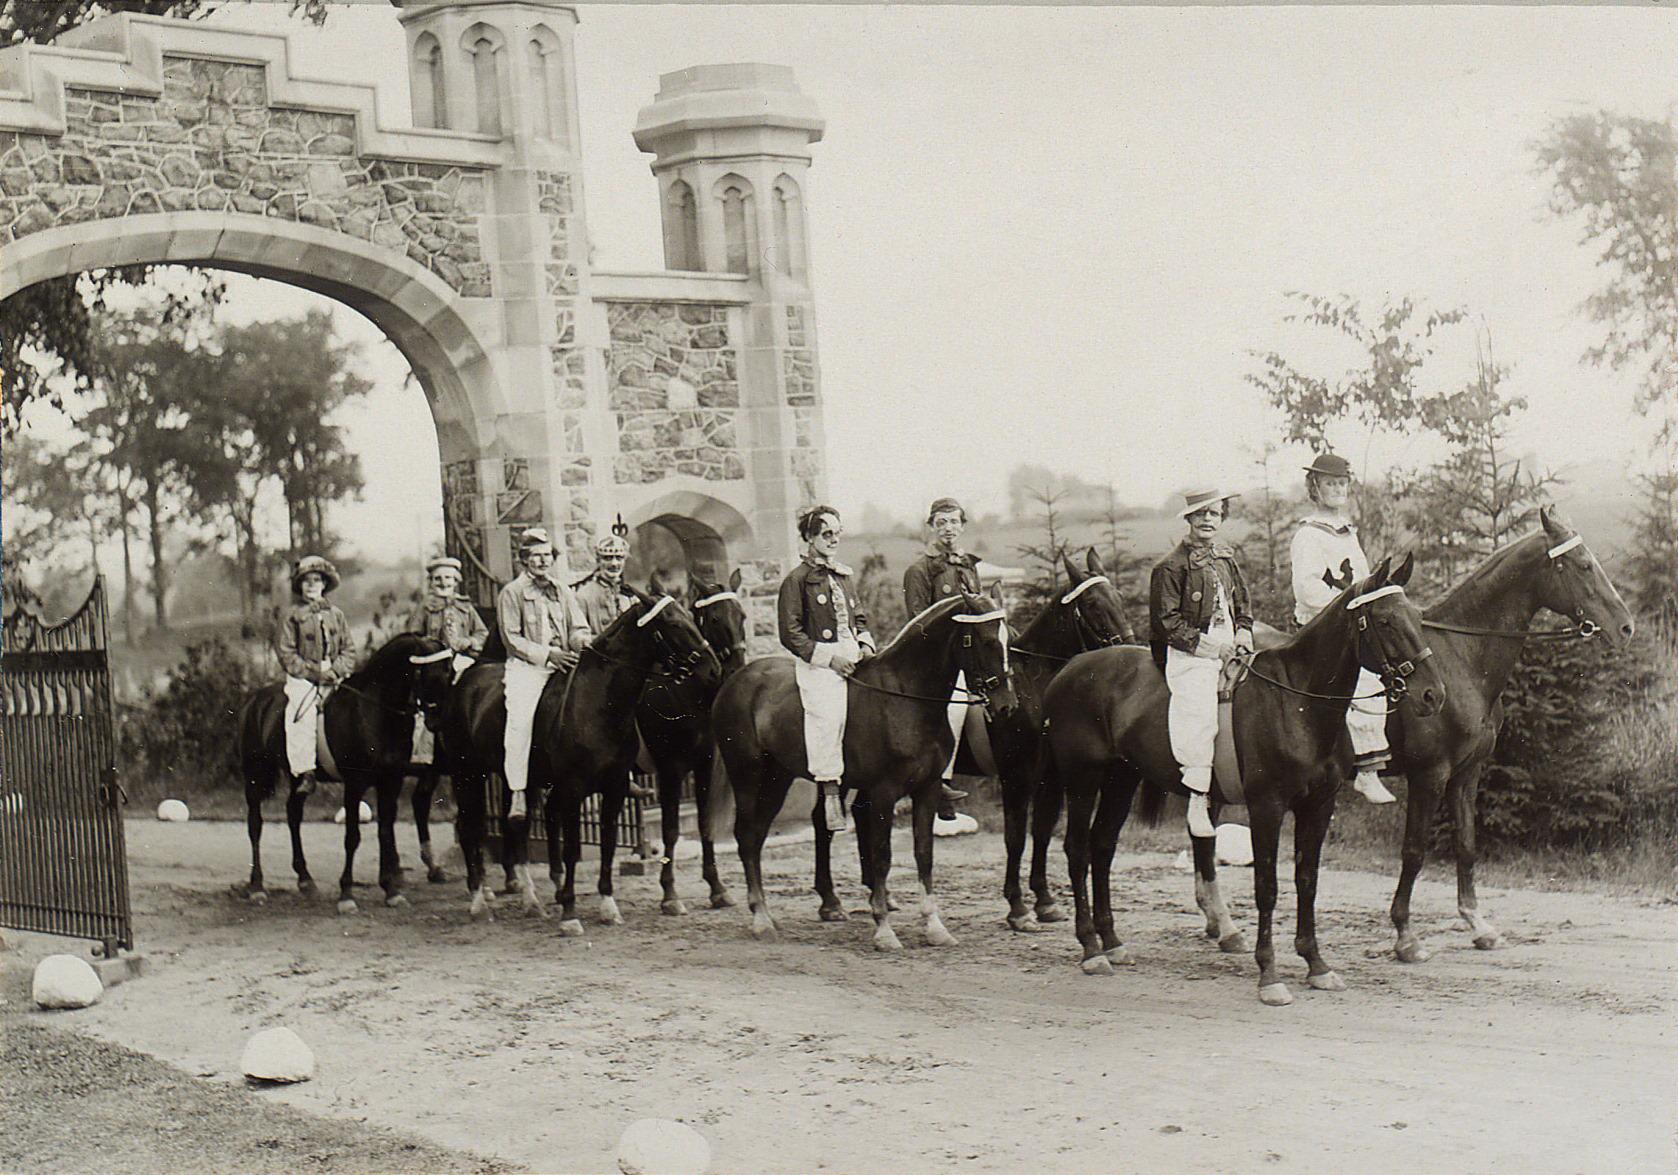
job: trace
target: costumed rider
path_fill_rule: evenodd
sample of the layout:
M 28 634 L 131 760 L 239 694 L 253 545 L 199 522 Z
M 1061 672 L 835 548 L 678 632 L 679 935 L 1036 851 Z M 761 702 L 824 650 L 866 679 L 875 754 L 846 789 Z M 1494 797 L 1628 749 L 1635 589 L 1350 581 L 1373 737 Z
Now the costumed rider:
M 621 614 L 637 602 L 624 583 L 623 575 L 629 551 L 628 529 L 620 514 L 607 533 L 595 542 L 596 569 L 572 586 L 593 634 L 598 635 Z
M 591 638 L 591 629 L 574 593 L 555 578 L 557 552 L 545 529 L 530 528 L 521 535 L 519 551 L 524 571 L 500 590 L 497 599 L 497 621 L 507 654 L 503 688 L 507 717 L 504 736 L 504 776 L 511 793 L 508 818 L 522 818 L 528 815 L 526 795 L 535 713 L 545 685 L 554 671 L 571 672 Z
M 307 796 L 315 790 L 317 779 L 317 750 L 318 722 L 331 689 L 350 675 L 354 667 L 353 641 L 345 613 L 325 598 L 341 581 L 332 563 L 321 556 L 309 555 L 299 560 L 290 579 L 297 599 L 282 617 L 275 644 L 278 659 L 286 674 L 284 729 L 287 760 L 296 795 Z
M 941 497 L 930 505 L 926 523 L 931 535 L 924 554 L 904 570 L 903 589 L 907 615 L 911 619 L 936 602 L 962 592 L 977 594 L 982 590 L 977 557 L 962 550 L 958 544 L 967 520 L 964 508 L 952 497 Z M 947 716 L 954 741 L 950 759 L 944 768 L 937 821 L 953 830 L 961 823 L 953 803 L 969 794 L 951 786 L 968 708 L 965 675 L 958 672 Z
M 1186 826 L 1193 837 L 1215 836 L 1209 805 L 1218 719 L 1219 683 L 1226 659 L 1253 651 L 1253 621 L 1247 587 L 1231 547 L 1215 539 L 1228 513 L 1230 493 L 1211 489 L 1187 492 L 1181 515 L 1189 525 L 1185 539 L 1152 570 L 1150 585 L 1150 643 L 1169 687 L 1168 728 L 1171 751 L 1182 768 L 1182 782 L 1190 794 Z
M 427 581 L 425 598 L 409 613 L 402 630 L 443 642 L 451 655 L 456 680 L 482 651 L 488 638 L 488 628 L 478 611 L 460 593 L 463 566 L 458 559 L 438 554 L 425 563 Z
M 847 679 L 861 662 L 874 654 L 876 646 L 855 594 L 853 572 L 835 558 L 843 527 L 838 511 L 828 506 L 817 506 L 798 518 L 798 534 L 807 545 L 803 561 L 783 579 L 778 596 L 778 629 L 781 644 L 795 655 L 795 677 L 804 711 L 804 730 L 809 773 L 820 794 L 826 826 L 831 833 L 847 826 L 842 799 L 843 749 L 848 699 Z
M 1319 454 L 1305 470 L 1307 492 L 1316 509 L 1302 518 L 1291 544 L 1292 583 L 1295 602 L 1294 621 L 1302 627 L 1353 583 L 1368 577 L 1369 565 L 1348 510 L 1352 475 L 1351 463 L 1337 454 Z M 1384 686 L 1379 676 L 1362 667 L 1346 717 L 1354 756 L 1354 789 L 1372 804 L 1388 804 L 1397 799 L 1380 781 L 1377 771 L 1392 760 L 1386 736 L 1387 702 Z

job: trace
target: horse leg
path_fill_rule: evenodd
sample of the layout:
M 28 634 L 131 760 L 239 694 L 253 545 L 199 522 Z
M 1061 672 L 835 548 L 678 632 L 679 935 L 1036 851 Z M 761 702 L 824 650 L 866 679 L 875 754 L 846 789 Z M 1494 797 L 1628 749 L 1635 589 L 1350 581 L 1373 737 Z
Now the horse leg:
M 1244 936 L 1235 924 L 1222 894 L 1217 872 L 1215 838 L 1195 838 L 1190 836 L 1195 875 L 1195 895 L 1197 904 L 1206 918 L 1206 937 L 1215 940 L 1223 953 L 1240 954 L 1249 949 Z
M 1503 937 L 1494 925 L 1479 912 L 1474 875 L 1476 860 L 1477 791 L 1483 763 L 1474 761 L 1452 778 L 1449 792 L 1452 803 L 1458 886 L 1459 915 L 1469 924 L 1475 947 L 1482 950 L 1497 950 L 1506 945 Z
M 874 881 L 874 852 L 869 831 L 873 825 L 873 808 L 871 802 L 862 789 L 858 788 L 850 809 L 853 817 L 856 834 L 861 884 L 872 892 Z M 898 912 L 900 907 L 896 900 L 887 892 L 887 904 L 889 912 Z
M 1399 961 L 1407 963 L 1425 963 L 1431 956 L 1412 929 L 1410 909 L 1413 887 L 1424 866 L 1434 818 L 1438 807 L 1443 781 L 1438 772 L 1414 773 L 1408 776 L 1406 818 L 1403 843 L 1401 872 L 1390 909 L 1390 916 L 1396 932 L 1395 954 Z
M 661 913 L 672 916 L 683 916 L 689 911 L 678 895 L 675 879 L 674 856 L 680 833 L 680 813 L 682 772 L 678 769 L 659 764 L 658 783 L 661 814 L 661 830 L 663 845 L 660 878 L 662 892 Z
M 1261 1002 L 1271 1006 L 1284 1006 L 1293 1003 L 1293 997 L 1276 971 L 1273 941 L 1273 918 L 1278 895 L 1277 870 L 1280 830 L 1283 810 L 1278 802 L 1266 794 L 1262 799 L 1254 798 L 1249 800 L 1249 815 L 1254 853 L 1254 888 L 1258 919 L 1258 929 L 1255 959 L 1259 968 L 1259 995 Z M 1250 797 L 1255 793 L 1250 783 L 1247 791 Z
M 268 896 L 264 887 L 264 881 L 260 858 L 260 846 L 263 822 L 261 810 L 262 794 L 262 785 L 253 779 L 248 779 L 246 785 L 247 817 L 247 830 L 251 848 L 251 870 L 245 896 L 252 904 L 261 905 L 267 902 Z
M 551 883 L 553 887 L 555 904 L 560 904 L 563 898 L 564 850 L 567 841 L 563 826 L 561 805 L 551 801 L 543 806 L 543 818 Z
M 287 797 L 287 820 L 292 848 L 292 865 L 298 880 L 298 892 L 304 896 L 314 896 L 317 891 L 315 883 L 309 872 L 303 850 L 301 830 L 306 797 L 293 791 Z
M 1111 867 L 1122 828 L 1127 818 L 1137 784 L 1135 771 L 1127 766 L 1116 770 L 1104 788 L 1094 817 L 1089 847 L 1094 895 L 1094 927 L 1100 938 L 1103 953 L 1113 965 L 1128 965 L 1134 961 L 1116 933 L 1111 900 Z
M 957 944 L 957 940 L 944 925 L 932 887 L 934 860 L 933 820 L 936 813 L 937 801 L 927 797 L 924 788 L 917 790 L 913 810 L 913 843 L 918 875 L 922 891 L 921 910 L 926 940 L 929 946 L 952 946 Z
M 435 792 L 440 780 L 440 771 L 433 769 L 421 770 L 416 777 L 411 800 L 412 811 L 419 843 L 421 861 L 427 867 L 427 880 L 434 884 L 445 883 L 448 879 L 446 872 L 436 861 L 433 855 L 430 832 L 430 818 Z
M 345 812 L 344 837 L 345 860 L 340 879 L 340 895 L 337 904 L 337 913 L 342 914 L 356 913 L 359 908 L 353 897 L 353 869 L 355 855 L 361 841 L 360 820 L 359 813 L 366 786 L 359 773 L 345 771 L 344 808 Z
M 837 831 L 827 827 L 824 803 L 819 786 L 810 818 L 814 832 L 815 864 L 815 889 L 821 899 L 818 914 L 823 922 L 841 922 L 849 919 L 836 893 L 832 880 L 831 859 L 831 843 Z
M 1075 908 L 1075 932 L 1083 951 L 1080 967 L 1087 975 L 1109 975 L 1113 973 L 1112 963 L 1106 956 L 1096 933 L 1089 892 L 1090 848 L 1092 815 L 1103 786 L 1092 771 L 1075 773 L 1069 784 L 1067 822 L 1064 845 Z
M 504 776 L 496 776 L 497 784 L 500 788 L 503 835 L 502 839 L 501 862 L 504 875 L 502 893 L 512 895 L 520 892 L 520 881 L 517 867 L 519 862 L 514 855 L 512 830 L 515 823 L 524 823 L 523 820 L 516 822 L 504 814 L 510 809 L 511 791 L 506 785 Z M 527 790 L 526 794 L 527 802 L 531 793 Z
M 1011 930 L 1029 932 L 1038 928 L 1023 900 L 1020 878 L 1020 867 L 1025 845 L 1029 802 L 1029 781 L 1021 779 L 1014 771 L 998 764 L 1004 814 L 1004 832 L 1007 857 L 1004 878 L 1004 896 L 1009 908 L 1005 923 Z
M 744 765 L 739 772 L 730 770 L 736 798 L 735 838 L 747 884 L 752 936 L 760 940 L 774 940 L 779 929 L 770 912 L 763 883 L 761 860 L 762 849 L 775 814 L 779 811 L 791 782 L 790 777 L 776 779 L 772 774 L 776 770 L 769 761 L 761 760 Z
M 873 872 L 870 906 L 876 925 L 873 943 L 876 950 L 887 951 L 902 950 L 902 945 L 890 923 L 892 908 L 889 900 L 888 883 L 891 861 L 891 837 L 893 818 L 893 806 L 887 803 L 871 804 L 870 819 L 866 829 L 859 829 L 858 836 L 867 835 L 871 841 L 869 857 Z
M 491 779 L 483 775 L 468 774 L 457 771 L 452 780 L 457 811 L 456 836 L 461 847 L 470 899 L 470 917 L 494 921 L 490 908 L 493 902 L 493 896 L 485 878 L 483 844 L 485 836 L 486 792 Z
M 511 881 L 510 889 L 519 896 L 521 907 L 544 918 L 549 916 L 536 893 L 529 865 L 529 849 L 531 822 L 528 814 L 524 817 L 504 820 L 504 864 L 510 869 Z M 552 803 L 555 797 L 551 791 L 543 799 L 544 804 Z M 527 802 L 531 802 L 527 791 Z
M 626 797 L 624 790 L 605 791 L 601 798 L 600 870 L 598 884 L 599 895 L 598 920 L 602 925 L 621 925 L 624 921 L 614 895 L 613 865 L 616 845 L 618 820 Z
M 1050 776 L 1040 781 L 1032 806 L 1032 830 L 1033 846 L 1030 884 L 1035 896 L 1035 917 L 1039 924 L 1065 921 L 1065 916 L 1049 886 L 1047 878 L 1047 864 L 1052 836 L 1061 816 L 1064 805 L 1064 789 L 1058 777 Z
M 710 824 L 710 806 L 714 761 L 713 752 L 707 747 L 700 755 L 693 766 L 696 805 L 702 849 L 703 876 L 710 890 L 710 905 L 715 909 L 731 907 L 735 903 L 720 879 Z
M 1296 951 L 1308 963 L 1308 983 L 1313 989 L 1327 991 L 1345 991 L 1346 984 L 1323 959 L 1318 945 L 1315 923 L 1315 907 L 1320 869 L 1321 850 L 1332 818 L 1337 787 L 1332 783 L 1320 782 L 1316 790 L 1303 796 L 1295 811 L 1295 871 L 1298 908 L 1295 943 Z
M 558 897 L 561 908 L 559 932 L 564 937 L 578 937 L 584 935 L 584 928 L 576 913 L 575 882 L 577 867 L 581 851 L 581 800 L 567 796 L 560 813 L 563 823 L 563 886 Z
M 400 803 L 400 791 L 403 780 L 400 768 L 391 768 L 380 773 L 376 783 L 378 810 L 378 836 L 380 857 L 379 882 L 385 893 L 385 906 L 390 907 L 402 907 L 409 904 L 401 892 L 401 871 L 399 851 L 396 839 L 395 826 Z

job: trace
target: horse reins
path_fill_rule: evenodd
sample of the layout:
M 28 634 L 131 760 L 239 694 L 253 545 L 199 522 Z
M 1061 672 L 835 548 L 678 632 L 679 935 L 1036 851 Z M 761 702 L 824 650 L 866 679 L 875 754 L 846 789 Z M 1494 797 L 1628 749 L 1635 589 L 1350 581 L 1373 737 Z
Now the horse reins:
M 1095 575 L 1084 580 L 1060 599 L 1061 604 L 1070 605 L 1074 626 L 1081 647 L 1078 656 L 1082 653 L 1125 644 L 1126 640 L 1122 634 L 1107 638 L 1095 638 L 1095 643 L 1090 643 L 1089 636 L 1095 632 L 1095 627 L 1087 621 L 1077 603 L 1077 598 L 1085 591 L 1098 583 L 1112 583 L 1107 575 Z M 1037 651 L 1011 644 L 1011 651 L 1021 655 L 1063 664 L 1069 662 L 1073 657 Z
M 1433 650 L 1425 646 L 1414 656 L 1394 664 L 1378 640 L 1376 646 L 1382 665 L 1379 675 L 1385 687 L 1379 692 L 1361 695 L 1325 694 L 1293 686 L 1261 672 L 1253 666 L 1258 651 L 1239 654 L 1233 659 L 1244 661 L 1247 673 L 1286 692 L 1319 700 L 1348 702 L 1384 697 L 1394 705 L 1400 704 L 1408 692 L 1408 677 L 1414 674 L 1420 664 L 1433 656 Z M 1349 611 L 1382 596 L 1401 593 L 1402 588 L 1397 585 L 1387 585 L 1356 597 L 1344 605 Z M 1362 662 L 1361 654 L 1369 628 L 1367 616 L 1358 616 L 1356 626 L 1360 667 Z
M 1602 627 L 1585 616 L 1583 603 L 1576 598 L 1573 614 L 1576 623 L 1573 627 L 1560 629 L 1494 629 L 1423 619 L 1423 626 L 1438 630 L 1468 635 L 1526 639 L 1541 639 L 1558 640 L 1577 639 L 1588 640 L 1602 631 Z M 1555 561 L 1562 555 L 1583 543 L 1582 537 L 1577 534 L 1546 551 L 1552 569 L 1560 567 Z

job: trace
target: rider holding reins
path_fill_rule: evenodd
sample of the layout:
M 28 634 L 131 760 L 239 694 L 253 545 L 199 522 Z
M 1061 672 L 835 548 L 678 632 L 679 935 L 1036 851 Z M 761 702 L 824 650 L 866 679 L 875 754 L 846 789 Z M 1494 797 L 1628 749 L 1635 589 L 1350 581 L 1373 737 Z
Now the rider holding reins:
M 292 575 L 292 588 L 298 599 L 282 617 L 274 647 L 285 674 L 285 745 L 289 770 L 296 782 L 295 793 L 305 797 L 314 791 L 317 780 L 317 724 L 325 697 L 335 685 L 347 678 L 354 668 L 353 638 L 344 612 L 324 598 L 341 581 L 333 564 L 322 556 L 308 555 L 299 560 Z

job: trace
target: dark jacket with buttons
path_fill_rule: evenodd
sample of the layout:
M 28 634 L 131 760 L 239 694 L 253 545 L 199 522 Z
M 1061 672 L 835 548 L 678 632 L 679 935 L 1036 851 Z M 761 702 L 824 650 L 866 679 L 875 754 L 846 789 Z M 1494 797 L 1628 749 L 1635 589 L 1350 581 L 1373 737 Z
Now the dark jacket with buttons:
M 1185 540 L 1153 568 L 1150 584 L 1150 641 L 1156 662 L 1163 667 L 1168 646 L 1190 653 L 1196 652 L 1201 634 L 1207 633 L 1215 613 L 1217 577 L 1224 582 L 1234 629 L 1251 631 L 1253 623 L 1248 589 L 1231 547 L 1215 542 L 1209 549 L 1192 547 Z
M 904 572 L 903 585 L 907 614 L 911 619 L 933 604 L 959 592 L 978 594 L 981 590 L 976 556 L 961 552 L 947 555 L 938 551 L 927 553 L 910 564 Z
M 784 578 L 779 590 L 777 614 L 780 642 L 786 649 L 807 662 L 812 661 L 816 644 L 837 641 L 838 620 L 832 593 L 843 590 L 850 615 L 850 626 L 860 645 L 872 648 L 874 643 L 854 588 L 854 579 L 849 568 L 842 565 L 816 565 L 805 559 Z

